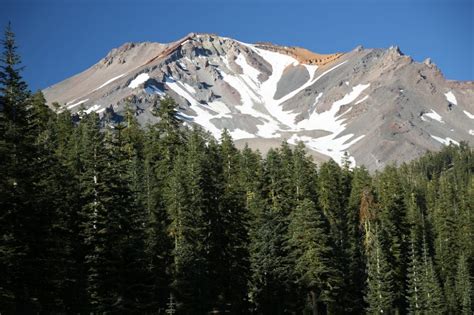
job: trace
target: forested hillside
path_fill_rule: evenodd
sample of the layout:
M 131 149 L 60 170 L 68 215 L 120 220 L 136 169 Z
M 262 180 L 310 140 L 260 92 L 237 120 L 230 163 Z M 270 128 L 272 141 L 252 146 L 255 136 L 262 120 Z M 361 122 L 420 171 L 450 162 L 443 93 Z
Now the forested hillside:
M 128 106 L 122 124 L 111 124 L 106 114 L 102 119 L 95 113 L 72 116 L 68 111 L 56 112 L 47 107 L 41 93 L 31 94 L 22 79 L 13 33 L 8 28 L 3 45 L 0 76 L 0 314 L 68 313 L 205 314 L 213 313 L 258 314 L 312 313 L 317 314 L 472 314 L 474 255 L 472 207 L 474 203 L 473 153 L 468 144 L 452 145 L 410 163 L 371 174 L 364 167 L 351 168 L 348 161 L 341 166 L 332 161 L 316 166 L 308 156 L 302 143 L 294 149 L 285 143 L 265 156 L 249 149 L 237 150 L 226 131 L 218 141 L 197 127 L 184 126 L 176 115 L 176 105 L 171 98 L 156 99 L 153 112 L 161 121 L 144 129 L 137 124 L 134 107 Z

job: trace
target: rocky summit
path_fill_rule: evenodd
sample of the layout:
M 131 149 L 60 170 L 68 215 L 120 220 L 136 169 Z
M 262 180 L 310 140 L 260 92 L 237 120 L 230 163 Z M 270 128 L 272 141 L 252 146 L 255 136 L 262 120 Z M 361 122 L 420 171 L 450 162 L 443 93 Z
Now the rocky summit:
M 127 43 L 113 50 L 104 58 L 90 68 L 43 91 L 49 104 L 60 103 L 60 110 L 95 112 L 102 116 L 112 113 L 119 118 L 127 105 L 135 109 L 138 120 L 144 125 L 155 122 L 156 118 L 150 113 L 155 99 L 169 95 L 180 105 L 179 116 L 188 124 L 198 124 L 218 139 L 224 127 L 229 130 L 237 145 L 248 145 L 264 152 L 285 140 L 292 145 L 302 141 L 317 162 L 331 158 L 340 163 L 346 151 L 353 165 L 364 165 L 372 172 L 394 162 L 399 163 L 414 159 L 429 150 L 434 151 L 449 143 L 470 142 L 474 139 L 474 82 L 447 81 L 431 59 L 420 64 L 402 53 L 398 47 L 383 49 L 369 49 L 358 47 L 349 52 L 321 55 L 299 47 L 284 47 L 266 43 L 249 44 L 216 35 L 192 33 L 177 41 L 169 44 L 151 43 Z

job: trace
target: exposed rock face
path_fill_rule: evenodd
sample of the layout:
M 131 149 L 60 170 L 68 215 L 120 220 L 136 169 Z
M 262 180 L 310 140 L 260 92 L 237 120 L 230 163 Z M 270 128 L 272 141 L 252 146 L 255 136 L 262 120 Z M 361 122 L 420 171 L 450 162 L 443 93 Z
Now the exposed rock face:
M 167 44 L 151 43 L 130 43 L 113 50 L 94 66 L 79 74 L 44 90 L 48 103 L 57 102 L 74 113 L 82 107 L 87 111 L 95 111 L 102 115 L 112 111 L 119 116 L 127 102 L 136 107 L 138 120 L 144 125 L 155 120 L 149 109 L 154 98 L 169 95 L 179 103 L 181 117 L 188 123 L 197 123 L 218 138 L 223 128 L 228 128 L 238 145 L 246 143 L 263 151 L 285 139 L 292 144 L 302 140 L 317 160 L 332 158 L 339 162 L 346 151 L 357 165 L 363 164 L 372 170 L 381 168 L 388 163 L 408 161 L 422 154 L 427 150 L 436 150 L 448 142 L 472 141 L 474 136 L 474 83 L 447 81 L 433 62 L 416 63 L 408 56 L 403 55 L 397 46 L 386 49 L 366 49 L 359 47 L 345 54 L 320 55 L 301 48 L 281 47 L 270 44 L 247 44 L 214 35 L 191 33 L 179 41 Z
M 255 46 L 259 48 L 288 55 L 294 58 L 299 62 L 305 64 L 315 65 L 322 66 L 333 62 L 339 58 L 343 55 L 343 53 L 327 54 L 317 54 L 306 49 L 298 47 L 287 47 L 277 46 L 270 43 L 257 43 Z

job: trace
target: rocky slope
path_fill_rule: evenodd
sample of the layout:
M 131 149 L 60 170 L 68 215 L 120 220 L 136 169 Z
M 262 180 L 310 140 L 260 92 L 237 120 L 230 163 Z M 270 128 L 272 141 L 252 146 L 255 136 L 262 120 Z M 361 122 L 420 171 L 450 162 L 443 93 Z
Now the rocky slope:
M 448 82 L 437 67 L 429 60 L 418 64 L 395 47 L 387 49 L 366 49 L 359 47 L 350 52 L 325 55 L 317 54 L 302 48 L 278 46 L 266 43 L 248 44 L 231 39 L 208 34 L 190 34 L 180 40 L 169 44 L 149 43 L 129 43 L 111 51 L 104 59 L 85 71 L 42 91 L 49 103 L 57 102 L 74 113 L 80 110 L 102 114 L 112 111 L 120 116 L 127 102 L 136 109 L 138 119 L 143 125 L 155 121 L 150 108 L 154 98 L 169 95 L 180 104 L 180 116 L 188 123 L 197 123 L 218 138 L 223 128 L 228 128 L 239 146 L 245 143 L 264 151 L 285 139 L 292 144 L 303 141 L 318 161 L 332 158 L 339 162 L 346 151 L 354 163 L 365 166 L 372 170 L 378 169 L 389 163 L 411 160 L 429 150 L 438 150 L 443 144 L 474 140 L 474 82 Z

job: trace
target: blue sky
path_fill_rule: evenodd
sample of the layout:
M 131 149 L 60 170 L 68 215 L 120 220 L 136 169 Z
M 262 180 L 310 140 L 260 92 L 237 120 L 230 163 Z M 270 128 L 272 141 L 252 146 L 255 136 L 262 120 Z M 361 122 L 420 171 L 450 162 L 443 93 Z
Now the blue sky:
M 168 42 L 176 40 L 190 32 L 206 32 L 234 38 L 246 42 L 267 41 L 288 46 L 301 46 L 320 53 L 342 52 L 351 50 L 358 45 L 381 48 L 398 45 L 404 53 L 419 61 L 429 57 L 439 66 L 448 79 L 474 80 L 474 1 L 470 0 L 315 0 L 311 1 L 287 0 L 117 0 L 1 0 L 0 26 L 4 27 L 11 20 L 25 69 L 23 75 L 32 90 L 44 88 L 84 70 L 91 66 L 103 57 L 113 48 L 130 41 L 147 41 Z

